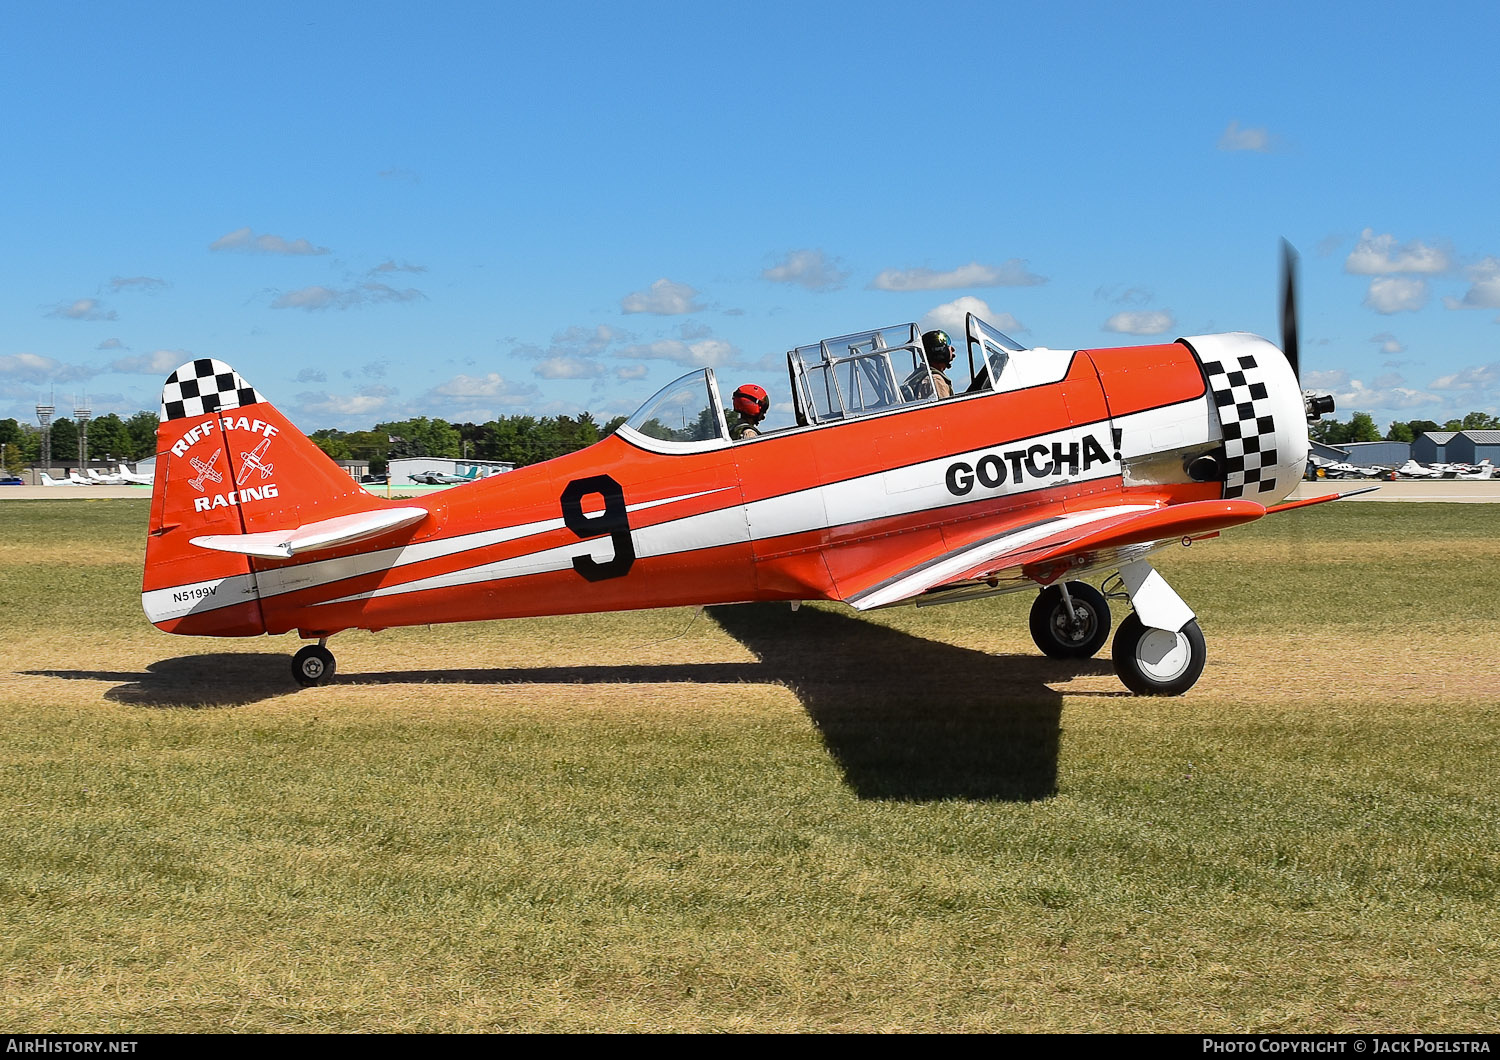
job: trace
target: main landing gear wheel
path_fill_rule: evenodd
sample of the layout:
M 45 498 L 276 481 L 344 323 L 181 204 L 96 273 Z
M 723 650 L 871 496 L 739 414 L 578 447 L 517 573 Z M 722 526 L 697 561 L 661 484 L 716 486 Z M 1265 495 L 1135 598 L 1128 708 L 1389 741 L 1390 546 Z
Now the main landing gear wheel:
M 1121 622 L 1112 645 L 1112 655 L 1117 674 L 1123 683 L 1134 692 L 1144 695 L 1176 696 L 1184 693 L 1196 683 L 1206 663 L 1206 647 L 1204 637 L 1197 621 L 1192 619 L 1177 633 L 1145 626 L 1136 613 L 1132 613 Z
M 1108 638 L 1111 622 L 1107 600 L 1103 593 L 1086 583 L 1076 581 L 1065 584 L 1072 606 L 1070 611 L 1061 586 L 1053 584 L 1039 593 L 1030 612 L 1030 630 L 1037 647 L 1046 655 L 1053 658 L 1076 659 L 1090 658 L 1100 650 Z
M 321 645 L 307 645 L 296 653 L 292 660 L 292 672 L 295 680 L 304 687 L 317 685 L 331 679 L 336 671 L 336 662 L 333 654 Z

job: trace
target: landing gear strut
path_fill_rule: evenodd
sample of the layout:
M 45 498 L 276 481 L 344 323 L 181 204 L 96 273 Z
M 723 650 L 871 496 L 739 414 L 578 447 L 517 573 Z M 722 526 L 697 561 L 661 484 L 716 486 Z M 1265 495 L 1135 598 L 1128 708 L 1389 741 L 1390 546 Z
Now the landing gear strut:
M 1108 638 L 1111 622 L 1107 600 L 1103 593 L 1084 582 L 1056 583 L 1039 592 L 1030 612 L 1030 630 L 1037 647 L 1048 657 L 1078 659 L 1091 658 L 1100 650 Z
M 292 674 L 297 683 L 305 687 L 318 685 L 332 679 L 336 672 L 336 661 L 332 653 L 325 648 L 327 638 L 320 638 L 318 645 L 308 645 L 299 650 L 292 659 Z

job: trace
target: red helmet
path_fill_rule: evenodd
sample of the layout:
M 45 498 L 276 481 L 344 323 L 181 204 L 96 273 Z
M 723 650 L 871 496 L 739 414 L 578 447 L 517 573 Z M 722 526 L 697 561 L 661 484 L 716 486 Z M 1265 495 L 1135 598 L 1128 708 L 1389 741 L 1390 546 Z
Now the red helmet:
M 740 387 L 734 392 L 732 402 L 734 410 L 744 416 L 756 418 L 763 417 L 769 409 L 769 398 L 766 391 L 757 384 L 747 384 Z

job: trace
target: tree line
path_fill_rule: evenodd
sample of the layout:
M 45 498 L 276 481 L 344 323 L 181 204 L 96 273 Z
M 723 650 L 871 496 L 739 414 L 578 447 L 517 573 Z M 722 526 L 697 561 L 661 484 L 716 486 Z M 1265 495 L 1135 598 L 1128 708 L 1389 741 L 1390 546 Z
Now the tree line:
M 385 471 L 391 458 L 428 457 L 506 461 L 522 467 L 587 447 L 615 430 L 627 417 L 619 416 L 600 424 L 589 411 L 576 416 L 509 416 L 478 423 L 452 423 L 440 418 L 423 417 L 378 423 L 371 430 L 350 432 L 332 428 L 318 429 L 309 438 L 333 459 L 367 463 L 375 474 Z M 142 411 L 124 420 L 113 412 L 90 420 L 88 427 L 88 455 L 91 460 L 137 461 L 155 455 L 158 413 Z M 6 470 L 14 472 L 36 464 L 40 458 L 41 434 L 40 427 L 11 418 L 0 420 L 0 437 Z M 54 466 L 75 466 L 78 462 L 78 423 L 60 416 L 51 425 L 51 449 Z
M 377 424 L 371 431 L 347 432 L 335 429 L 322 429 L 311 433 L 310 439 L 334 459 L 367 462 L 374 473 L 385 471 L 391 458 L 424 457 L 505 461 L 520 466 L 536 463 L 590 446 L 615 430 L 627 418 L 621 415 L 601 424 L 586 410 L 578 416 L 537 417 L 526 415 L 506 416 L 480 423 L 466 422 L 456 423 L 423 417 Z
M 1455 432 L 1467 430 L 1500 429 L 1500 417 L 1473 410 L 1461 418 L 1450 419 L 1443 423 L 1426 419 L 1392 422 L 1383 436 L 1372 415 L 1366 412 L 1355 412 L 1348 422 L 1321 420 L 1309 426 L 1309 434 L 1315 440 L 1332 446 L 1355 442 L 1390 441 L 1411 443 L 1424 433 Z
M 132 462 L 154 456 L 156 451 L 156 432 L 159 421 L 158 412 L 141 411 L 125 419 L 112 412 L 90 419 L 87 426 L 88 459 Z M 41 431 L 38 426 L 7 418 L 0 420 L 0 443 L 3 447 L 5 471 L 15 473 L 40 461 Z M 68 417 L 57 417 L 51 424 L 51 453 L 54 466 L 77 466 L 78 460 L 79 424 Z

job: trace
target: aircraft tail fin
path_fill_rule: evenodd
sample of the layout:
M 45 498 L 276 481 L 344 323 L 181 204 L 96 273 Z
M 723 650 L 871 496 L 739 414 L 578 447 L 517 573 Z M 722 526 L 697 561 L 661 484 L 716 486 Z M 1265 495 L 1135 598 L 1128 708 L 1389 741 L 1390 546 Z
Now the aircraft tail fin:
M 206 358 L 185 363 L 167 379 L 162 398 L 143 593 L 146 615 L 161 629 L 184 634 L 253 635 L 265 632 L 256 579 L 257 559 L 245 550 L 204 547 L 193 540 L 208 537 L 220 541 L 281 531 L 386 509 L 391 504 L 368 493 L 226 363 Z

